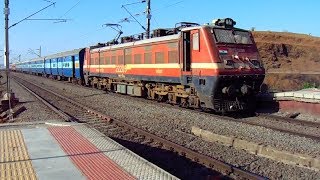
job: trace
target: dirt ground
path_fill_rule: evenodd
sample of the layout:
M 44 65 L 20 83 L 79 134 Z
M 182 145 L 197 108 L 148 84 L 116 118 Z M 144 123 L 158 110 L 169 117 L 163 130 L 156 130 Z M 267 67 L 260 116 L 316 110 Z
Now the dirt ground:
M 305 87 L 307 83 L 320 87 L 320 37 L 316 37 L 309 35 L 281 32 L 258 31 L 254 31 L 253 34 L 259 50 L 260 55 L 262 59 L 267 72 L 265 83 L 272 89 L 281 91 L 284 90 L 296 90 Z
M 305 88 L 316 87 L 320 88 L 320 75 L 314 74 L 282 74 L 274 73 L 276 74 L 271 73 L 267 74 L 264 83 L 268 84 L 269 90 L 270 91 L 285 91 L 300 90 Z

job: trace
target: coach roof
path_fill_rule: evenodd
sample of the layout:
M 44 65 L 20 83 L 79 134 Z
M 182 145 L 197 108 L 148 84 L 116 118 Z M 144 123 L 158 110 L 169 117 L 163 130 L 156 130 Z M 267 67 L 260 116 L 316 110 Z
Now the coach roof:
M 76 49 L 69 51 L 63 52 L 51 55 L 45 57 L 45 59 L 51 59 L 63 57 L 74 55 L 78 54 L 85 48 L 78 48 L 80 49 Z

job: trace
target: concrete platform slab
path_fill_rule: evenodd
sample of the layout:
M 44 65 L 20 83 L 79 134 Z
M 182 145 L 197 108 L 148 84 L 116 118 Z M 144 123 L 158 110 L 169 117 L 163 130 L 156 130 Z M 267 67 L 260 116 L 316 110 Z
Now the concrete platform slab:
M 33 166 L 36 172 L 39 179 L 45 179 L 52 180 L 64 178 L 67 179 L 86 179 L 86 177 L 75 167 L 66 153 L 61 149 L 59 145 L 56 141 L 51 135 L 47 128 L 38 128 L 36 129 L 24 129 L 22 130 L 25 142 L 27 146 L 29 155 L 32 161 Z
M 1 125 L 0 132 L 0 179 L 71 179 L 160 179 L 178 179 L 160 168 L 145 160 L 106 136 L 96 130 L 80 124 L 68 123 L 51 122 L 49 123 L 37 123 Z

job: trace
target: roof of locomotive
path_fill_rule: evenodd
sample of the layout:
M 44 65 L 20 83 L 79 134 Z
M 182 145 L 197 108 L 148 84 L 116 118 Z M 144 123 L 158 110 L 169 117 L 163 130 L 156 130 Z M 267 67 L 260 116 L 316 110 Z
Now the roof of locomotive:
M 140 40 L 129 42 L 112 45 L 101 47 L 92 48 L 91 51 L 92 52 L 96 52 L 110 50 L 125 47 L 131 47 L 137 45 L 145 44 L 163 41 L 175 40 L 179 38 L 181 32 L 199 29 L 204 28 L 208 28 L 206 27 L 213 28 L 223 28 L 223 27 L 212 24 L 204 24 L 206 25 L 202 25 L 189 27 L 182 28 L 177 34 L 172 35 L 168 35 L 159 37 L 155 37 L 148 39 Z M 241 30 L 245 30 L 234 27 L 231 29 Z
M 124 47 L 128 47 L 138 45 L 150 43 L 156 42 L 163 41 L 175 40 L 179 38 L 179 34 L 173 34 L 175 35 L 170 35 L 158 37 L 136 41 L 130 42 L 119 44 L 107 46 L 104 47 L 91 49 L 91 52 L 96 52 L 108 50 Z

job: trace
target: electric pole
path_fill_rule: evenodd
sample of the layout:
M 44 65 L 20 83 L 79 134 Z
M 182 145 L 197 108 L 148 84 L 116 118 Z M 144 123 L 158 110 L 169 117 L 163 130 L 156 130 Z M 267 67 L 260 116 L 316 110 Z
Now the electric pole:
M 4 52 L 5 60 L 6 71 L 7 85 L 7 91 L 8 95 L 10 94 L 9 77 L 9 16 L 10 12 L 9 5 L 9 0 L 4 0 L 5 6 L 4 10 L 5 20 L 5 48 Z
M 9 60 L 9 16 L 10 12 L 9 5 L 9 0 L 4 0 L 5 6 L 4 10 L 5 20 L 5 48 L 4 53 L 5 57 L 6 73 L 6 79 L 7 81 L 6 86 L 7 84 L 6 91 L 6 95 L 8 100 L 8 104 L 9 114 L 8 116 L 11 121 L 13 117 L 12 118 L 11 100 L 10 80 L 10 79 L 9 75 L 10 77 Z
M 151 0 L 147 0 L 147 11 L 146 9 L 147 15 L 147 25 L 146 38 L 149 39 L 150 37 L 150 28 L 151 14 Z

